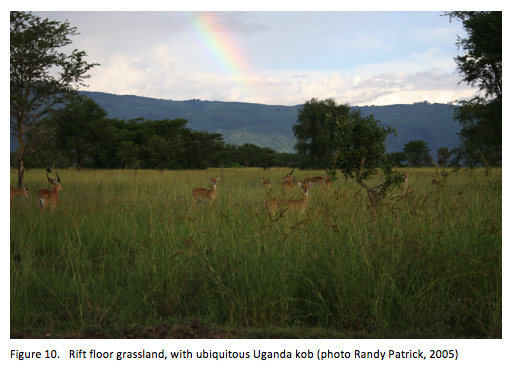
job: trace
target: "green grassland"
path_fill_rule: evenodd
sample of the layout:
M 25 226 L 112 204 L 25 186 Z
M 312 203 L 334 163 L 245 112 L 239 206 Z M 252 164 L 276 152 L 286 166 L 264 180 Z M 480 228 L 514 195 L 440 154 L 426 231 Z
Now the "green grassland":
M 411 169 L 409 184 L 414 192 L 402 195 L 401 190 L 394 190 L 378 209 L 379 218 L 374 223 L 365 189 L 340 175 L 332 193 L 323 186 L 310 187 L 308 213 L 268 213 L 263 205 L 267 198 L 281 196 L 281 181 L 286 169 L 210 169 L 206 171 L 146 171 L 102 170 L 90 171 L 58 170 L 63 188 L 55 211 L 41 213 L 36 203 L 36 191 L 49 187 L 44 170 L 31 170 L 24 175 L 31 194 L 30 199 L 16 197 L 10 204 L 10 332 L 29 330 L 39 333 L 79 333 L 92 327 L 103 330 L 140 326 L 151 327 L 168 324 L 173 328 L 187 319 L 195 319 L 229 330 L 270 330 L 270 337 L 286 337 L 286 330 L 302 330 L 298 337 L 315 337 L 315 329 L 333 332 L 341 337 L 406 338 L 501 338 L 502 323 L 502 170 L 450 173 L 438 193 L 432 190 L 431 182 L 436 176 L 433 168 Z M 208 176 L 220 176 L 215 203 L 192 204 L 191 190 L 197 187 L 210 188 Z M 270 178 L 273 190 L 263 189 L 259 177 Z M 299 182 L 310 175 L 310 171 L 293 173 Z M 294 189 L 289 198 L 301 198 L 301 191 Z M 11 186 L 16 185 L 16 173 L 11 169 Z

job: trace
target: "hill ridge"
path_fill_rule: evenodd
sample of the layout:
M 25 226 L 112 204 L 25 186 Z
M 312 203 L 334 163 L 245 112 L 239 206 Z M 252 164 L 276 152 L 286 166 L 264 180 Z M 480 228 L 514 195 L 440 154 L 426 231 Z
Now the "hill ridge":
M 293 147 L 295 143 L 292 126 L 297 123 L 297 113 L 302 104 L 293 106 L 271 105 L 256 103 L 212 101 L 196 99 L 196 98 L 183 101 L 99 92 L 79 91 L 84 95 L 91 98 L 107 111 L 109 118 L 132 119 L 141 117 L 152 120 L 184 118 L 188 121 L 187 127 L 195 130 L 221 133 L 227 143 L 239 145 L 246 143 L 252 143 L 262 147 L 270 147 L 280 152 L 294 152 Z M 436 154 L 437 148 L 445 146 L 451 149 L 459 144 L 458 134 L 460 127 L 453 117 L 455 105 L 421 102 L 413 104 L 398 104 L 382 106 L 350 106 L 360 109 L 363 116 L 373 115 L 383 125 L 390 125 L 397 128 L 397 136 L 389 136 L 387 140 L 387 152 L 401 151 L 405 143 L 414 140 L 425 140 L 431 148 L 432 154 Z M 11 149 L 13 149 L 13 142 L 11 138 Z

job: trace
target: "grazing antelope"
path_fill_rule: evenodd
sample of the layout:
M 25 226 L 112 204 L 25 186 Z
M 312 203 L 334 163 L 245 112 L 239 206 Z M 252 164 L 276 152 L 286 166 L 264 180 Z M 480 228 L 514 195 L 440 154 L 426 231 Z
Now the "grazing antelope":
M 50 179 L 47 173 L 48 180 L 53 186 L 52 191 L 45 189 L 38 191 L 37 195 L 37 199 L 41 209 L 43 210 L 52 204 L 51 213 L 55 208 L 58 202 L 59 195 L 59 191 L 63 190 L 63 189 L 60 183 L 60 178 L 56 172 L 57 180 Z
M 271 188 L 271 184 L 269 180 L 270 179 L 266 179 L 260 178 L 260 179 L 262 182 L 263 187 L 266 188 L 270 189 Z
M 404 194 L 409 193 L 413 192 L 412 191 L 411 187 L 408 184 L 408 178 L 411 173 L 409 172 L 402 172 L 403 175 L 405 180 L 403 185 L 402 186 L 402 191 Z
M 307 184 L 310 183 L 322 185 L 324 182 L 325 184 L 325 179 L 322 177 L 312 177 L 313 173 L 313 170 L 311 173 L 311 177 L 303 180 L 303 184 Z
M 298 181 L 298 185 L 303 191 L 303 196 L 301 200 L 289 200 L 285 203 L 281 203 L 275 198 L 268 200 L 265 204 L 265 208 L 275 210 L 279 208 L 281 204 L 286 205 L 289 213 L 296 209 L 300 209 L 302 214 L 306 211 L 308 203 L 308 190 L 314 183 L 304 184 Z
M 20 196 L 22 195 L 28 198 L 29 198 L 28 186 L 26 185 L 21 189 L 17 189 L 10 187 L 10 202 L 12 202 L 13 196 Z
M 193 204 L 198 201 L 208 201 L 212 202 L 216 197 L 217 183 L 219 177 L 213 178 L 209 178 L 208 176 L 208 178 L 212 183 L 213 181 L 213 190 L 208 190 L 201 188 L 196 188 L 192 190 L 193 202 Z

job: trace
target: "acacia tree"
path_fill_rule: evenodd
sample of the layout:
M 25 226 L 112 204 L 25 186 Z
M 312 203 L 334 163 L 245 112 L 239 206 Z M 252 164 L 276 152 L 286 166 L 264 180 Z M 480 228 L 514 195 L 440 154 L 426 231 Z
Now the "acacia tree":
M 451 151 L 446 147 L 441 147 L 437 150 L 437 154 L 438 164 L 441 166 L 445 166 L 451 155 Z
M 28 13 L 15 11 L 10 13 L 10 133 L 18 142 L 17 158 L 19 187 L 23 186 L 24 166 L 24 160 L 26 156 L 37 149 L 39 145 L 48 141 L 53 135 L 52 131 L 46 126 L 36 126 L 37 122 L 54 111 L 57 104 L 66 102 L 71 94 L 75 94 L 78 88 L 85 85 L 84 80 L 90 77 L 88 71 L 98 64 L 88 64 L 82 59 L 87 55 L 82 51 L 75 50 L 68 55 L 57 50 L 72 43 L 69 37 L 79 34 L 74 27 L 70 27 L 68 20 L 62 23 L 41 18 Z
M 429 166 L 432 162 L 432 158 L 429 153 L 430 149 L 429 145 L 423 140 L 408 141 L 403 147 L 403 151 L 406 155 L 408 160 L 409 165 L 414 167 L 423 166 Z
M 292 127 L 296 141 L 295 149 L 299 157 L 303 161 L 299 168 L 305 168 L 310 167 L 322 169 L 328 168 L 336 150 L 334 143 L 334 136 L 336 124 L 336 119 L 340 116 L 346 117 L 350 115 L 350 108 L 348 104 L 339 105 L 331 98 L 324 100 L 318 100 L 316 97 L 304 102 L 304 105 L 298 111 L 298 116 L 297 123 Z
M 478 85 L 480 93 L 468 101 L 460 101 L 460 107 L 456 108 L 454 117 L 462 126 L 460 137 L 460 146 L 452 150 L 454 161 L 457 167 L 464 165 L 472 167 L 481 164 L 481 154 L 493 166 L 501 165 L 502 155 L 502 11 L 455 11 L 446 13 L 450 21 L 456 19 L 462 22 L 468 37 L 464 38 L 458 37 L 456 45 L 464 50 L 463 56 L 458 56 L 454 58 L 463 81 L 473 86 Z
M 378 121 L 374 119 L 372 114 L 368 117 L 355 116 L 349 117 L 341 116 L 335 120 L 336 124 L 334 143 L 338 152 L 336 163 L 336 168 L 340 169 L 346 178 L 352 179 L 366 190 L 371 203 L 373 218 L 377 217 L 378 205 L 391 189 L 401 184 L 405 180 L 399 172 L 392 170 L 392 161 L 385 153 L 385 139 L 390 134 L 396 134 L 396 129 L 390 126 L 384 127 L 378 125 Z M 366 182 L 370 176 L 374 175 L 379 167 L 383 173 L 378 184 L 370 187 Z

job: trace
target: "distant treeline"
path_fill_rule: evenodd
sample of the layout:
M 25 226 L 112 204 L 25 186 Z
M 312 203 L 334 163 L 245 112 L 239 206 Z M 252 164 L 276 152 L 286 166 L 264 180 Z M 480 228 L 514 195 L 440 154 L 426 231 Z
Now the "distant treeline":
M 183 118 L 188 120 L 188 128 L 223 133 L 225 142 L 240 145 L 247 142 L 285 152 L 295 152 L 293 148 L 293 125 L 297 123 L 298 112 L 304 105 L 286 106 L 234 102 L 203 101 L 196 99 L 181 101 L 164 100 L 136 96 L 80 91 L 81 94 L 91 98 L 107 111 L 109 118 L 131 119 L 137 117 L 154 120 L 169 118 Z M 373 115 L 384 126 L 392 126 L 397 128 L 398 136 L 389 135 L 386 142 L 387 152 L 402 151 L 404 144 L 410 141 L 423 140 L 428 143 L 433 154 L 441 147 L 445 146 L 451 149 L 459 145 L 458 133 L 460 129 L 459 123 L 453 119 L 455 107 L 447 104 L 430 103 L 422 101 L 414 104 L 401 104 L 382 106 L 351 106 L 352 109 L 360 109 L 363 116 Z
M 270 148 L 248 143 L 240 145 L 226 143 L 222 134 L 195 130 L 187 127 L 188 120 L 181 118 L 156 120 L 140 118 L 130 119 L 108 118 L 107 111 L 91 98 L 80 95 L 39 122 L 33 133 L 38 133 L 40 145 L 25 157 L 25 168 L 45 168 L 52 164 L 58 168 L 67 168 L 74 167 L 79 171 L 85 168 L 108 169 L 156 169 L 160 171 L 167 169 L 206 169 L 210 167 L 260 167 L 264 168 L 292 166 L 303 169 L 322 169 L 329 168 L 334 157 L 334 148 L 329 145 L 331 153 L 327 155 L 317 154 L 318 162 L 303 151 L 296 154 L 279 152 Z M 431 149 L 425 141 L 411 141 L 404 146 L 404 151 L 388 154 L 395 166 L 430 166 L 433 159 L 429 153 Z M 11 152 L 11 166 L 16 167 L 16 155 Z M 445 149 L 444 160 L 445 164 L 450 155 L 448 148 L 441 148 Z M 320 130 L 324 127 L 315 121 L 311 127 Z M 308 106 L 323 105 L 323 102 L 307 102 Z M 317 144 L 320 151 L 326 148 L 325 144 Z M 342 105 L 346 108 L 349 113 L 349 107 Z M 301 110 L 300 117 L 304 116 Z
M 59 168 L 75 167 L 79 170 L 86 168 L 131 169 L 141 168 L 146 169 L 205 169 L 209 167 L 262 167 L 266 169 L 277 166 L 284 166 L 294 158 L 294 154 L 279 153 L 269 148 L 248 144 L 240 146 L 225 143 L 222 134 L 190 129 L 186 127 L 188 121 L 184 119 L 146 120 L 142 118 L 127 120 L 106 117 L 106 111 L 91 99 L 84 98 L 71 103 L 51 117 L 44 120 L 39 124 L 52 134 L 52 140 L 43 144 L 26 158 L 25 164 L 26 168 L 37 168 L 46 167 L 52 163 Z

